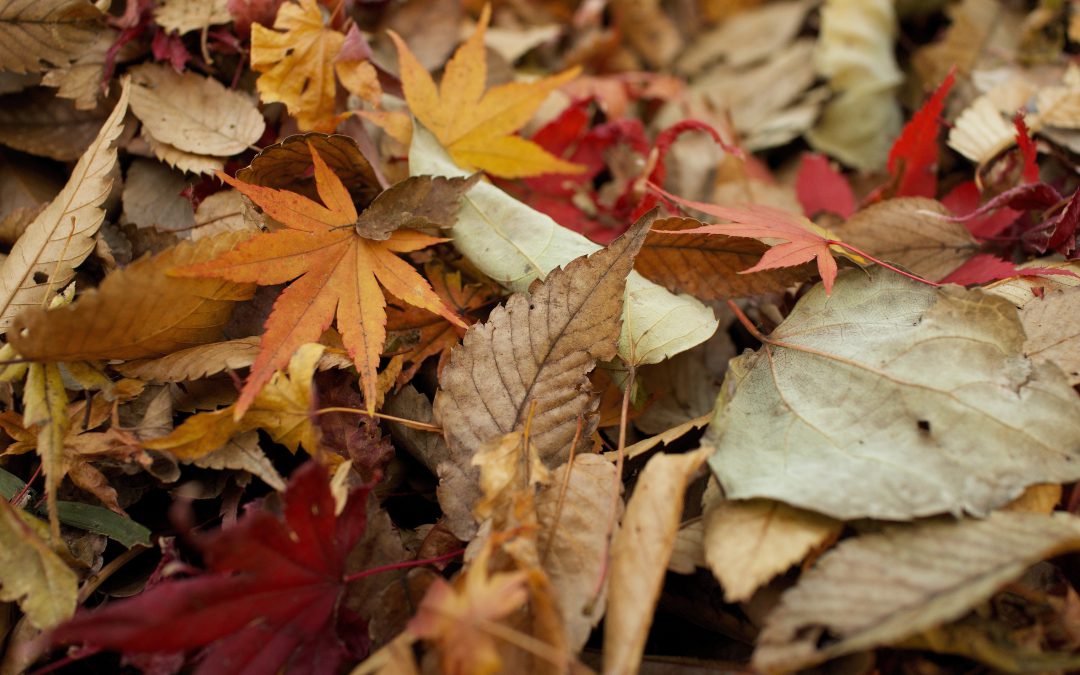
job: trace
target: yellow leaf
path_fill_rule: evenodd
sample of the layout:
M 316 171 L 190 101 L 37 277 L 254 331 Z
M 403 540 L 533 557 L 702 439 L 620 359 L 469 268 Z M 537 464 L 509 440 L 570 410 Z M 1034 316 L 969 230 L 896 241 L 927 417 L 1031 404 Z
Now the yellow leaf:
M 39 629 L 49 629 L 74 614 L 78 589 L 78 580 L 75 574 L 43 540 L 45 527 L 35 519 L 21 513 L 4 500 L 0 500 L 0 601 L 17 601 L 31 623 Z
M 57 490 L 64 474 L 63 447 L 69 424 L 67 409 L 68 400 L 58 365 L 54 363 L 35 363 L 30 365 L 24 392 L 24 425 L 38 425 L 37 451 L 40 456 L 45 479 L 47 502 L 50 523 L 54 537 L 59 538 L 59 523 L 57 511 Z
M 334 113 L 336 90 L 334 62 L 345 40 L 345 35 L 324 25 L 323 17 L 316 0 L 299 0 L 299 4 L 289 3 L 281 6 L 274 24 L 275 31 L 258 24 L 252 25 L 252 68 L 262 74 L 257 81 L 257 88 L 263 101 L 284 103 L 303 131 L 312 130 L 332 132 L 340 120 Z
M 434 134 L 460 167 L 470 170 L 481 169 L 499 177 L 514 178 L 549 173 L 580 173 L 585 167 L 559 159 L 531 141 L 511 135 L 527 123 L 550 93 L 575 77 L 580 69 L 574 68 L 531 83 L 513 82 L 484 91 L 487 74 L 484 37 L 490 16 L 490 7 L 485 7 L 476 31 L 457 51 L 446 67 L 439 87 L 398 35 L 390 31 L 398 50 L 402 84 L 409 107 L 415 117 Z

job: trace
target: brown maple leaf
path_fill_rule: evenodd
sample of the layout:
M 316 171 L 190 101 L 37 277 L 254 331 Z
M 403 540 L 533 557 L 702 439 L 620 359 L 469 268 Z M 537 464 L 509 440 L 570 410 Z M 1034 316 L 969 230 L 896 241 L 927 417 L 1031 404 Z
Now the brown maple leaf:
M 220 178 L 250 198 L 269 215 L 285 225 L 284 229 L 256 235 L 234 249 L 208 262 L 174 269 L 172 273 L 184 276 L 218 277 L 234 281 L 271 285 L 296 280 L 280 295 L 266 323 L 258 354 L 233 413 L 239 420 L 273 373 L 284 366 L 299 345 L 316 341 L 336 316 L 343 342 L 358 370 L 369 411 L 375 408 L 377 371 L 386 336 L 386 301 L 380 286 L 407 303 L 441 315 L 454 325 L 466 326 L 442 301 L 424 278 L 396 254 L 419 250 L 443 240 L 411 230 L 398 229 L 383 240 L 366 239 L 355 229 L 359 215 L 342 181 L 332 172 L 314 147 L 309 145 L 315 170 L 316 187 L 323 205 L 295 193 L 248 184 L 218 172 Z

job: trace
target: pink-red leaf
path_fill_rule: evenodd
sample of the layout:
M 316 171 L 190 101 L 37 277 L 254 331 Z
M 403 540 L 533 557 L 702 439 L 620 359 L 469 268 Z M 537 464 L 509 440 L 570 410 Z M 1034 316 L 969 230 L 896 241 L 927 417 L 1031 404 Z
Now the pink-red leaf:
M 945 99 L 955 80 L 955 72 L 951 71 L 939 87 L 905 126 L 890 151 L 887 168 L 897 182 L 894 196 L 912 196 L 935 197 L 937 188 L 938 140 L 941 124 L 940 118 Z
M 1072 272 L 1064 269 L 1035 267 L 1019 268 L 1014 264 L 989 254 L 980 254 L 970 259 L 944 279 L 942 283 L 953 283 L 961 285 L 976 285 L 1018 276 L 1062 275 L 1077 276 Z
M 844 176 L 832 166 L 827 157 L 816 153 L 805 153 L 802 158 L 796 180 L 796 194 L 805 214 L 809 219 L 822 212 L 833 213 L 847 219 L 856 211 L 856 201 L 853 191 Z

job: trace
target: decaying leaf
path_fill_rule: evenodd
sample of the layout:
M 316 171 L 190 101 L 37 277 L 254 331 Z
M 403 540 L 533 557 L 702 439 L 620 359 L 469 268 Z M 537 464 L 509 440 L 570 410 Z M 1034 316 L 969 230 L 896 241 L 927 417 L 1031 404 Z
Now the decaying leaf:
M 93 250 L 93 237 L 106 215 L 100 205 L 107 196 L 112 183 L 112 172 L 117 160 L 117 154 L 113 144 L 122 129 L 123 118 L 126 113 L 129 87 L 125 86 L 119 101 L 92 144 L 77 164 L 64 188 L 26 229 L 0 267 L 0 330 L 7 329 L 16 315 L 25 308 L 44 305 L 51 296 L 69 283 L 74 275 L 74 270 Z
M 457 222 L 451 231 L 455 245 L 481 272 L 515 292 L 525 292 L 534 280 L 544 278 L 552 269 L 598 250 L 598 246 L 487 183 L 478 183 L 463 199 Z M 694 298 L 675 295 L 632 272 L 627 280 L 627 296 L 618 353 L 624 360 L 635 365 L 659 362 L 706 340 L 715 332 L 717 323 L 710 309 Z M 456 166 L 430 133 L 419 126 L 414 132 L 409 164 L 412 175 L 468 176 Z
M 959 617 L 1037 561 L 1080 548 L 1080 520 L 1069 514 L 996 513 L 983 520 L 939 521 L 890 529 L 848 540 L 829 553 L 790 590 L 783 595 L 779 606 L 768 618 L 753 659 L 754 666 L 765 672 L 792 672 L 837 656 L 893 643 Z
M 35 627 L 42 629 L 49 629 L 70 617 L 75 612 L 78 581 L 76 575 L 45 541 L 48 537 L 47 528 L 40 521 L 8 504 L 6 500 L 0 500 L 0 586 L 0 600 L 8 602 L 17 601 Z
M 232 249 L 248 236 L 244 233 L 227 233 L 217 237 L 179 245 L 151 258 L 144 258 L 107 276 L 98 288 L 86 292 L 74 303 L 52 310 L 31 308 L 18 315 L 8 340 L 27 358 L 57 361 L 146 358 L 166 355 L 179 350 L 218 339 L 235 303 L 250 299 L 255 285 L 211 279 L 170 278 L 166 273 L 171 267 L 203 262 Z
M 810 551 L 839 534 L 843 524 L 830 518 L 771 500 L 727 501 L 715 494 L 715 499 L 705 505 L 705 525 L 704 544 L 706 561 L 724 588 L 725 599 L 729 602 L 746 601 L 759 588 L 775 576 L 801 561 Z
M 1017 497 L 1028 484 L 1071 481 L 1080 476 L 1080 403 L 1059 369 L 1049 364 L 1035 364 L 1021 354 L 1025 335 L 1014 308 L 1001 298 L 952 286 L 935 289 L 878 268 L 842 274 L 831 297 L 816 287 L 802 299 L 761 350 L 733 359 L 710 433 L 718 450 L 710 462 L 729 499 L 768 497 L 842 519 L 867 517 L 901 520 L 940 513 L 983 515 Z
M 657 455 L 647 463 L 628 502 L 622 524 L 612 543 L 611 555 L 610 586 L 613 590 L 609 596 L 604 631 L 604 673 L 635 673 L 639 667 L 669 558 L 673 549 L 683 508 L 683 498 L 690 480 L 712 452 L 712 448 L 702 447 L 695 451 L 680 455 Z
M 43 71 L 50 66 L 63 66 L 73 60 L 93 44 L 103 27 L 104 14 L 93 4 L 85 0 L 3 0 L 0 4 L 0 70 L 18 73 L 34 73 Z

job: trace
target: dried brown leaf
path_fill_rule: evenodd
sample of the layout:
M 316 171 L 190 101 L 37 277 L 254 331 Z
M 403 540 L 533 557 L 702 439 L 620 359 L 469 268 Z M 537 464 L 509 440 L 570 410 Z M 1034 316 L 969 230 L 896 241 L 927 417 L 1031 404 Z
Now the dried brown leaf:
M 62 66 L 75 59 L 93 44 L 100 32 L 104 29 L 102 11 L 86 0 L 0 0 L 0 70 L 18 73 L 36 73 L 47 69 L 48 65 Z
M 1024 346 L 1024 352 L 1037 363 L 1048 361 L 1056 363 L 1066 374 L 1070 385 L 1080 384 L 1080 326 L 1076 319 L 1080 314 L 1080 286 L 1049 294 L 1041 298 L 1034 298 L 1025 304 L 1019 314 L 1027 337 Z
M 0 97 L 0 143 L 24 152 L 61 161 L 72 161 L 77 159 L 86 151 L 97 135 L 113 107 L 103 104 L 91 110 L 79 110 L 71 100 L 58 97 L 53 90 L 45 88 L 32 88 L 18 93 Z
M 135 159 L 128 169 L 122 195 L 123 219 L 139 228 L 155 227 L 162 231 L 189 230 L 195 222 L 194 210 L 190 201 L 180 193 L 190 186 L 182 174 L 159 162 L 143 159 Z
M 478 181 L 480 174 L 475 174 L 469 178 L 420 176 L 411 177 L 393 185 L 378 195 L 370 205 L 360 214 L 355 226 L 359 235 L 376 240 L 385 240 L 395 231 L 401 228 L 447 228 L 453 226 L 462 196 Z

